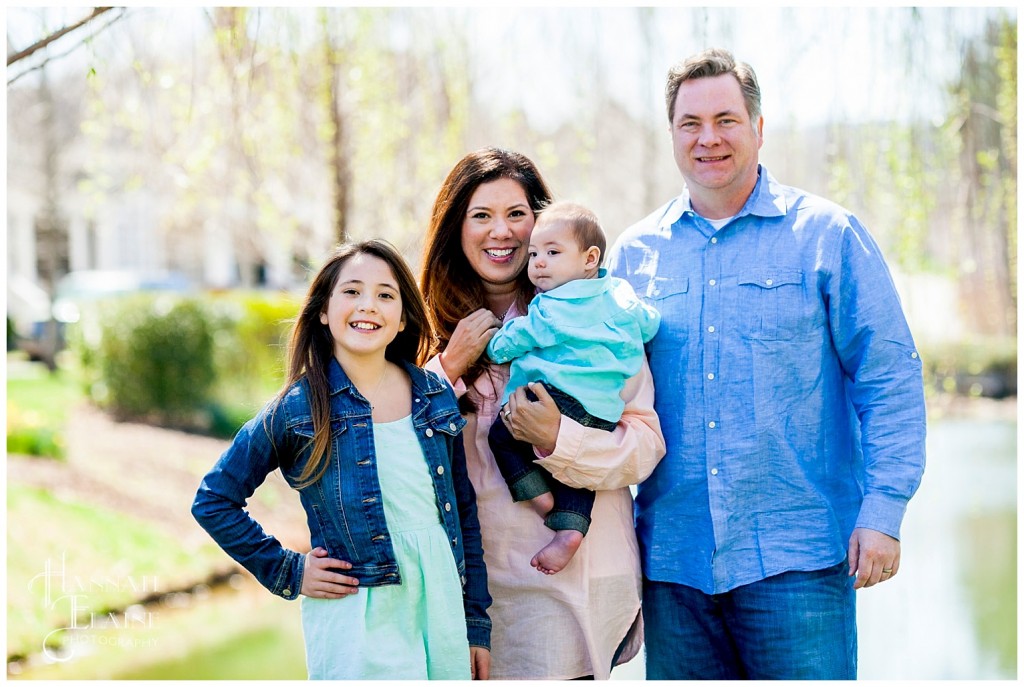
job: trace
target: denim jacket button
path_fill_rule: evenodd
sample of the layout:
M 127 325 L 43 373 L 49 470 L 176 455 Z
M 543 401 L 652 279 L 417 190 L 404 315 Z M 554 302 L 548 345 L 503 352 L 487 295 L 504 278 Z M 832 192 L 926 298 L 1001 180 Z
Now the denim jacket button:
M 446 512 L 450 512 L 451 510 L 451 504 L 449 503 L 445 503 L 444 508 Z
M 427 430 L 426 428 L 425 434 L 427 437 L 431 437 L 433 436 L 433 432 L 432 429 L 428 428 Z
M 289 596 L 291 595 L 291 591 L 289 588 L 287 588 L 281 591 L 284 596 Z
M 454 423 L 450 423 L 449 426 L 449 428 L 453 431 L 457 430 L 456 429 L 456 425 Z
M 437 474 L 442 475 L 444 474 L 444 467 L 442 466 L 438 466 L 437 469 Z

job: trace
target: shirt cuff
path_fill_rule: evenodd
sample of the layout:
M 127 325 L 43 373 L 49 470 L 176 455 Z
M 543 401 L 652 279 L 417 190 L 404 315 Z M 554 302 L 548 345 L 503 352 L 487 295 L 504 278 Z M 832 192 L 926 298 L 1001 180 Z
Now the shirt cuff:
M 466 392 L 467 388 L 461 377 L 454 381 L 449 379 L 440 361 L 440 355 L 435 355 L 424 364 L 423 368 L 431 371 L 439 375 L 453 390 L 457 398 L 461 398 Z
M 534 452 L 538 459 L 535 464 L 542 466 L 550 473 L 557 478 L 558 472 L 566 467 L 574 464 L 582 449 L 584 438 L 584 427 L 576 421 L 562 414 L 560 421 L 559 431 L 556 440 L 555 450 L 549 453 L 534 446 Z
M 900 536 L 900 528 L 907 506 L 907 500 L 876 493 L 868 493 L 864 497 L 856 523 L 856 527 L 869 529 L 877 531 L 899 540 Z
M 467 634 L 469 646 L 481 647 L 490 650 L 491 622 L 487 619 L 467 618 Z
M 285 548 L 285 555 L 278 579 L 271 591 L 276 595 L 288 600 L 294 600 L 299 597 L 304 573 L 305 555 Z

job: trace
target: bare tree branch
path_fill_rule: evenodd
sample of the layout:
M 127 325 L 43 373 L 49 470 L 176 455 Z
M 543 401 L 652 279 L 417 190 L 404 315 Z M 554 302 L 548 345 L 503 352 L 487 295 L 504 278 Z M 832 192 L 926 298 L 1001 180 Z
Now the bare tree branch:
M 112 9 L 112 7 L 96 7 L 91 14 L 75 24 L 65 27 L 43 38 L 27 48 L 7 57 L 7 67 L 21 60 L 28 57 L 44 47 L 86 24 L 106 12 Z
M 23 77 L 33 72 L 44 68 L 51 62 L 64 58 L 101 33 L 113 24 L 128 16 L 128 12 L 122 7 L 123 11 L 112 18 L 103 25 L 98 27 L 81 41 L 64 52 L 56 55 L 51 55 L 20 73 L 8 79 L 7 86 L 9 87 Z

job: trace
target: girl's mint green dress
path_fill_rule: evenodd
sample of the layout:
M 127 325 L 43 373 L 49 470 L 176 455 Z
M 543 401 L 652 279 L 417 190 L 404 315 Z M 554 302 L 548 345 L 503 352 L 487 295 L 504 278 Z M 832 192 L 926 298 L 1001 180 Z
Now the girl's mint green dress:
M 452 551 L 439 515 L 428 467 L 415 433 L 410 416 L 394 422 L 374 424 L 373 432 L 386 522 L 401 576 L 402 584 L 360 588 L 357 594 L 338 599 L 301 598 L 301 609 L 309 679 L 470 679 L 470 661 L 461 585 Z

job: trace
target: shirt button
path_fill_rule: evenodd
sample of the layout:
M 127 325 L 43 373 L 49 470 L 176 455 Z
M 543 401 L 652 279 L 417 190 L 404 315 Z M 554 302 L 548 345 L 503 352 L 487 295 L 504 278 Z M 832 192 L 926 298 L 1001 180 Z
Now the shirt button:
M 765 283 L 766 283 L 766 285 L 770 286 L 773 284 L 773 280 L 771 279 L 767 279 Z
M 707 377 L 709 380 L 713 380 L 715 377 L 714 373 L 708 373 Z
M 716 280 L 714 279 L 710 279 L 709 281 L 709 285 L 713 286 L 716 284 Z
M 711 470 L 711 474 L 713 475 L 717 475 L 718 473 L 718 469 L 716 468 L 712 468 Z
M 712 237 L 710 240 L 712 244 L 718 243 L 717 242 L 717 237 Z
M 438 466 L 437 469 L 437 474 L 442 475 L 444 474 L 444 467 L 442 466 Z
M 709 326 L 707 329 L 708 332 L 712 333 L 715 331 L 715 327 L 712 325 L 713 326 Z
M 427 430 L 426 428 L 425 434 L 427 437 L 431 437 L 433 436 L 433 432 L 432 429 L 428 428 Z
M 917 352 L 913 352 L 912 351 L 911 356 L 913 359 L 917 359 L 918 358 L 918 354 Z
M 446 512 L 450 512 L 451 510 L 451 505 L 450 503 L 446 503 L 444 506 L 444 508 Z
M 714 428 L 716 427 L 716 423 L 713 421 L 712 421 L 708 423 L 708 427 L 710 428 Z

